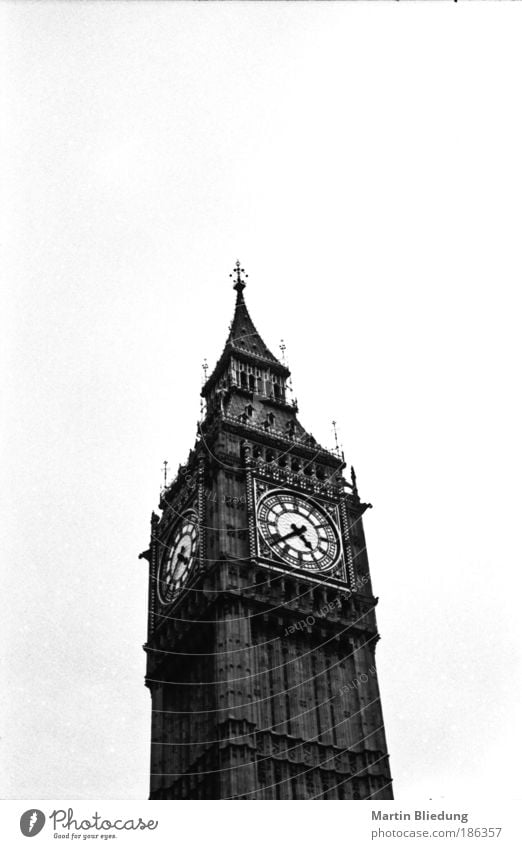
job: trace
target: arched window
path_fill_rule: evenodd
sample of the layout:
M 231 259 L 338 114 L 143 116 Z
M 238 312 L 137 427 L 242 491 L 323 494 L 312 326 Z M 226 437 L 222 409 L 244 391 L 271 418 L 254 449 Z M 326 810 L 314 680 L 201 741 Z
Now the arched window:
M 256 391 L 256 380 L 254 375 L 249 373 L 248 377 L 249 389 L 252 393 Z

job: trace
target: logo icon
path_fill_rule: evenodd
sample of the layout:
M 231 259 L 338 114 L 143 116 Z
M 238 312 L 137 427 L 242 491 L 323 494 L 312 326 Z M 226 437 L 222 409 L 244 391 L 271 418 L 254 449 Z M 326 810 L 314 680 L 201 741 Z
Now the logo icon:
M 20 817 L 20 829 L 23 835 L 27 837 L 31 837 L 37 835 L 42 829 L 45 823 L 45 815 L 41 810 L 35 809 L 29 809 Z

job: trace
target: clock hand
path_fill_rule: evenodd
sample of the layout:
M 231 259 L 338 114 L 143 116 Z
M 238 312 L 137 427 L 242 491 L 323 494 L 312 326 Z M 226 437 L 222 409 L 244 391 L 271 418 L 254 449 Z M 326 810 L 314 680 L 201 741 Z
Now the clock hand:
M 304 536 L 307 530 L 306 526 L 302 526 L 299 531 L 293 523 L 291 527 L 295 529 L 294 533 L 295 532 L 306 546 L 311 550 L 313 547 L 309 540 Z
M 178 555 L 178 561 L 180 561 L 186 564 L 190 563 L 189 562 L 188 558 L 184 556 L 185 547 L 183 546 L 180 551 Z
M 294 536 L 298 536 L 302 537 L 302 536 L 306 531 L 306 527 L 302 526 L 301 528 L 297 528 L 297 527 L 293 522 L 291 526 L 293 530 L 285 535 L 275 538 L 273 542 L 280 542 L 289 539 Z

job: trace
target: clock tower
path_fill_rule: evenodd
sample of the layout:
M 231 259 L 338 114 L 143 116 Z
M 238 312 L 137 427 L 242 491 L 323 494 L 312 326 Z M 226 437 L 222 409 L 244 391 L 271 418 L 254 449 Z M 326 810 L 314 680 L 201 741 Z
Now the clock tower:
M 162 490 L 159 515 L 152 513 L 150 548 L 142 554 L 150 568 L 146 682 L 152 699 L 150 799 L 393 799 L 392 786 L 375 663 L 378 635 L 362 517 L 369 505 L 360 501 L 354 470 L 346 481 L 342 453 L 323 448 L 299 422 L 297 403 L 289 398 L 289 369 L 270 352 L 252 322 L 244 299 L 244 273 L 237 262 L 234 275 L 237 305 L 222 354 L 201 390 L 205 405 L 194 446 L 172 482 Z

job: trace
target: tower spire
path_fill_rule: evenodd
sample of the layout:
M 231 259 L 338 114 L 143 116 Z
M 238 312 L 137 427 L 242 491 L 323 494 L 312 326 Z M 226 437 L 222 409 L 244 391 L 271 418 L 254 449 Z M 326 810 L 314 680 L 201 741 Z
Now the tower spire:
M 235 264 L 233 272 L 228 276 L 234 279 L 233 287 L 237 293 L 233 319 L 229 326 L 229 331 L 224 349 L 218 362 L 203 386 L 202 393 L 206 397 L 218 379 L 230 371 L 232 358 L 238 358 L 244 364 L 245 358 L 249 360 L 248 365 L 251 369 L 270 368 L 276 378 L 275 382 L 279 384 L 284 395 L 284 382 L 290 374 L 288 367 L 274 356 L 258 332 L 249 314 L 246 302 L 243 294 L 246 284 L 245 280 L 248 276 L 238 260 Z M 246 377 L 248 371 L 241 369 Z M 251 372 L 254 382 L 257 377 Z
M 239 260 L 236 261 L 235 267 L 233 271 L 229 276 L 233 278 L 235 277 L 235 283 L 233 288 L 237 291 L 238 295 L 238 301 L 243 301 L 243 291 L 246 285 L 246 284 L 242 278 L 242 274 L 246 277 L 248 277 L 241 265 Z

